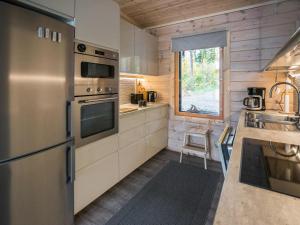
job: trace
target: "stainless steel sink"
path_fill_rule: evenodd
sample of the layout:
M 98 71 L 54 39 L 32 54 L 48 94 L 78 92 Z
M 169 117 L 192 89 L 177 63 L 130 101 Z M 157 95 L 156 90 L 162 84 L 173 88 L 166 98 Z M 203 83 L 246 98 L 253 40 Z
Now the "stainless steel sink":
M 273 115 L 254 112 L 246 112 L 245 115 L 245 125 L 246 127 L 250 127 L 264 129 L 278 130 L 285 131 L 296 131 L 300 132 L 300 130 L 298 126 L 297 125 L 299 120 L 299 116 L 283 115 Z

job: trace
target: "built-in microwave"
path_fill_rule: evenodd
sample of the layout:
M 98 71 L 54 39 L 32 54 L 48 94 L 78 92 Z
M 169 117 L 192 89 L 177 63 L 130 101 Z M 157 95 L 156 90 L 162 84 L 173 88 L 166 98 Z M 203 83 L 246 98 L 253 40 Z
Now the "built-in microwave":
M 75 96 L 94 95 L 105 94 L 118 93 L 119 69 L 119 56 L 118 52 L 116 52 L 81 43 L 75 43 Z

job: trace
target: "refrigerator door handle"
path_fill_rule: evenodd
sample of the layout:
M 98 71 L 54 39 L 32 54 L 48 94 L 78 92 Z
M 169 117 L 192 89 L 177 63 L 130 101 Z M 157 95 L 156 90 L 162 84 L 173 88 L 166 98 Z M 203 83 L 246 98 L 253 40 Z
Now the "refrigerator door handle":
M 67 147 L 66 158 L 67 161 L 66 164 L 67 183 L 73 183 L 75 179 L 75 177 L 74 172 L 75 174 L 74 156 L 73 145 Z
M 67 135 L 67 139 L 68 138 L 72 137 L 72 103 L 71 101 L 67 101 L 66 110 L 66 118 L 67 116 L 66 121 Z

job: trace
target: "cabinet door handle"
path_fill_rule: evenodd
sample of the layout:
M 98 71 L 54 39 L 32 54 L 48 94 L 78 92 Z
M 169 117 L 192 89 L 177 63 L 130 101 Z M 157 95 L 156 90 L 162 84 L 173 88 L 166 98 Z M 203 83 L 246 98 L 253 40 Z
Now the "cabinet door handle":
M 66 108 L 66 124 L 67 138 L 73 137 L 72 136 L 72 103 L 71 101 L 67 101 Z
M 66 156 L 66 171 L 67 183 L 73 183 L 75 178 L 75 171 L 74 162 L 74 158 L 73 143 L 72 145 L 67 147 Z

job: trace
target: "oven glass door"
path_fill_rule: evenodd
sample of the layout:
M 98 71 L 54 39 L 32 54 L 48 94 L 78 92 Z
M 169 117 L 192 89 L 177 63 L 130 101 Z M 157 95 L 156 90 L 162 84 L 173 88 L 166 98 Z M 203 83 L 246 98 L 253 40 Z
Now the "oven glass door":
M 111 135 L 118 133 L 119 111 L 119 100 L 118 95 L 101 96 L 87 96 L 79 97 L 75 98 L 74 107 L 74 118 L 75 142 L 76 148 L 98 140 Z
M 101 63 L 97 63 L 82 61 L 81 64 L 81 77 L 88 78 L 105 78 L 114 79 L 116 71 L 115 70 L 115 66 L 113 65 Z
M 80 122 L 81 120 L 81 138 L 85 138 L 100 133 L 114 129 L 115 125 L 115 111 L 116 111 L 114 102 L 98 102 L 100 103 L 85 105 L 81 106 L 81 114 L 80 112 L 81 117 Z

